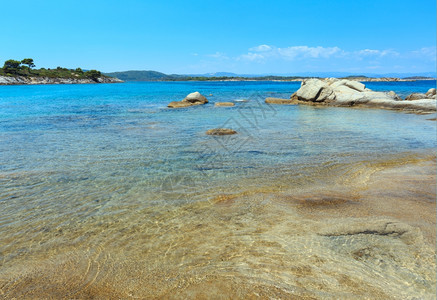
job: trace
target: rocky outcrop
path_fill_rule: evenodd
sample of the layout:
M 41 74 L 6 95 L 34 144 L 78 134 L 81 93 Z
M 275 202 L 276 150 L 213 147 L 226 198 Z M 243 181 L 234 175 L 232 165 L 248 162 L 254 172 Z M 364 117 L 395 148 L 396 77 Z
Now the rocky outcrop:
M 206 97 L 202 95 L 198 92 L 195 92 L 188 94 L 183 100 L 179 101 L 174 101 L 168 104 L 167 107 L 172 108 L 180 108 L 192 106 L 196 105 L 200 105 L 208 103 L 208 101 Z
M 436 94 L 436 88 L 432 88 L 428 90 L 426 94 L 428 97 L 434 96 L 435 98 Z
M 406 100 L 414 100 L 427 99 L 427 95 L 422 93 L 413 93 L 411 94 L 404 99 Z
M 31 84 L 29 85 L 45 84 L 80 84 L 103 83 L 119 83 L 124 82 L 118 78 L 108 77 L 100 77 L 95 80 L 89 79 L 64 78 L 37 77 L 14 76 L 0 76 L 0 85 L 24 85 Z
M 215 106 L 220 107 L 230 107 L 235 106 L 235 104 L 231 102 L 219 102 L 215 103 Z
M 427 93 L 413 93 L 406 97 L 405 100 L 412 100 L 429 99 L 436 99 L 436 89 L 434 88 L 432 88 L 428 90 Z
M 301 88 L 292 95 L 290 104 L 299 103 L 314 105 L 349 106 L 356 106 L 354 105 L 395 109 L 408 109 L 418 111 L 436 111 L 436 103 L 435 98 L 431 99 L 424 94 L 417 97 L 419 100 L 409 101 L 402 101 L 396 93 L 392 92 L 376 92 L 366 88 L 365 85 L 359 82 L 343 79 L 328 78 L 324 80 L 316 79 L 309 79 L 302 81 Z M 286 102 L 274 101 L 267 102 L 266 98 L 267 103 L 283 104 Z M 431 90 L 427 92 L 431 95 L 434 91 Z
M 207 135 L 232 135 L 237 133 L 236 131 L 231 129 L 225 128 L 217 128 L 215 129 L 211 129 L 207 131 L 206 132 Z

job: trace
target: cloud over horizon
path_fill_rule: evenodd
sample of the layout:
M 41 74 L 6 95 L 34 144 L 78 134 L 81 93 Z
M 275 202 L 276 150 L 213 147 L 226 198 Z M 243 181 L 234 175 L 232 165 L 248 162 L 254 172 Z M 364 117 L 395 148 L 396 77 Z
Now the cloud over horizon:
M 379 70 L 386 73 L 395 72 L 431 72 L 435 69 L 436 55 L 436 51 L 435 47 L 423 47 L 405 51 L 390 48 L 384 49 L 367 48 L 359 49 L 343 49 L 338 46 L 323 46 L 295 45 L 284 47 L 280 47 L 273 45 L 261 44 L 251 47 L 249 47 L 245 53 L 231 55 L 221 52 L 205 55 L 208 59 L 231 62 L 233 67 L 238 66 L 243 67 L 254 72 L 258 72 L 258 66 L 269 66 L 269 68 L 282 69 L 282 72 L 289 72 L 288 70 L 295 72 L 302 72 L 309 71 L 316 72 L 331 71 L 354 72 L 364 72 L 372 70 Z M 220 65 L 227 70 L 231 69 L 225 64 Z M 214 61 L 210 61 L 212 67 Z M 206 61 L 203 66 L 207 66 Z

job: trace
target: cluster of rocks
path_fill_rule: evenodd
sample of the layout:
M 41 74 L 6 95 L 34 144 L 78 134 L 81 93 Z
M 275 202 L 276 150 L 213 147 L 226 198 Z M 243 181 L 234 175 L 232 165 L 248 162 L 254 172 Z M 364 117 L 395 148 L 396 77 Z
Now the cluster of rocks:
M 28 84 L 32 85 L 41 84 L 79 84 L 102 83 L 119 83 L 124 82 L 118 78 L 108 77 L 100 77 L 95 79 L 97 80 L 87 79 L 65 78 L 36 77 L 16 76 L 0 76 L 0 85 L 23 85 Z
M 365 87 L 365 85 L 357 81 L 342 79 L 329 78 L 324 80 L 316 79 L 307 79 L 302 81 L 300 89 L 293 94 L 290 99 L 267 98 L 265 103 L 278 104 L 300 104 L 321 105 L 344 106 L 353 106 L 357 105 L 397 109 L 408 109 L 422 111 L 436 111 L 436 102 L 435 89 L 431 89 L 425 94 L 412 94 L 404 101 L 394 92 L 375 92 Z
M 405 100 L 412 100 L 429 99 L 436 99 L 436 90 L 435 88 L 431 88 L 425 94 L 421 93 L 413 93 L 406 97 Z
M 181 108 L 193 106 L 198 105 L 202 105 L 208 103 L 208 101 L 206 97 L 202 95 L 198 92 L 194 92 L 187 95 L 183 100 L 179 101 L 174 101 L 166 105 L 170 108 Z M 237 134 L 237 131 L 227 128 L 214 128 L 216 129 L 211 129 L 205 132 L 208 135 L 230 135 Z M 228 107 L 236 105 L 231 102 L 217 102 L 214 106 L 219 106 Z
M 202 105 L 208 103 L 208 102 L 207 98 L 198 92 L 195 92 L 188 94 L 183 100 L 179 101 L 174 101 L 168 104 L 167 107 L 172 108 L 183 108 L 198 105 Z M 220 107 L 231 107 L 236 105 L 232 102 L 217 102 L 216 101 L 215 106 Z

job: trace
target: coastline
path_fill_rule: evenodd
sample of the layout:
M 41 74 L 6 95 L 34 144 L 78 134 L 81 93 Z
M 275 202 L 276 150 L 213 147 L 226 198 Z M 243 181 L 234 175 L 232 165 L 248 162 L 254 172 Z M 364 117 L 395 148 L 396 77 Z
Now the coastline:
M 204 82 L 202 81 L 211 82 L 254 82 L 258 81 L 275 82 L 300 82 L 306 79 L 314 78 L 312 77 L 308 77 L 304 78 L 288 79 L 232 79 L 224 79 L 216 80 L 218 79 L 204 80 L 195 80 L 197 79 L 189 80 L 182 80 L 185 81 L 195 81 Z M 437 80 L 437 78 L 410 79 L 398 78 L 354 78 L 351 80 L 362 82 L 412 82 L 426 80 L 432 81 Z M 177 82 L 177 80 L 157 80 L 157 82 Z M 331 77 L 313 77 L 324 80 L 324 79 L 328 79 Z M 337 79 L 345 79 L 340 77 Z
M 170 79 L 156 80 L 124 81 L 114 77 L 100 77 L 95 81 L 91 79 L 58 78 L 46 77 L 4 76 L 0 75 L 0 85 L 32 85 L 55 84 L 82 84 L 105 83 L 141 82 L 258 82 L 262 81 L 269 82 L 301 82 L 307 79 L 313 78 L 322 79 L 320 80 L 330 79 L 327 77 L 304 77 L 285 79 L 270 79 L 256 78 L 255 79 L 247 78 L 210 79 L 206 78 L 201 79 L 195 78 L 190 79 L 189 77 L 179 80 L 168 80 Z M 415 79 L 411 78 L 376 78 L 358 77 L 349 79 L 361 82 L 403 82 L 428 81 L 437 80 L 437 78 L 419 78 Z M 346 79 L 341 77 L 340 77 L 337 79 Z
M 85 84 L 108 83 L 122 83 L 123 81 L 117 78 L 107 77 L 99 77 L 95 80 L 91 79 L 60 78 L 44 77 L 37 77 L 15 76 L 0 76 L 0 85 L 34 85 L 57 84 Z

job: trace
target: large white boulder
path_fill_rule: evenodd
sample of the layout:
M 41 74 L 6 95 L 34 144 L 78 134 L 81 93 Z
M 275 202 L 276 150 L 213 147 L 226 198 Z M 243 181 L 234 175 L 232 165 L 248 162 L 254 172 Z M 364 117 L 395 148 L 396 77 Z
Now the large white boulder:
M 319 102 L 326 101 L 330 101 L 335 99 L 335 94 L 334 96 L 333 91 L 329 86 L 328 82 L 317 79 L 307 79 L 302 82 L 301 87 L 296 93 L 297 99 L 305 101 L 314 101 Z
M 351 106 L 359 104 L 368 106 L 389 108 L 398 109 L 407 109 L 423 111 L 436 111 L 435 91 L 431 89 L 426 94 L 413 94 L 412 101 L 403 101 L 393 92 L 377 92 L 366 88 L 364 84 L 354 81 L 344 79 L 340 80 L 333 78 L 323 80 L 317 79 L 309 79 L 302 82 L 301 87 L 297 92 L 292 95 L 292 99 L 315 104 L 322 102 L 329 103 L 330 105 Z
M 206 97 L 202 95 L 198 92 L 194 92 L 189 94 L 182 100 L 183 102 L 198 103 L 203 104 L 208 103 L 208 101 Z

